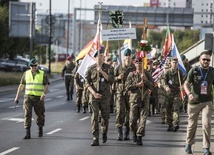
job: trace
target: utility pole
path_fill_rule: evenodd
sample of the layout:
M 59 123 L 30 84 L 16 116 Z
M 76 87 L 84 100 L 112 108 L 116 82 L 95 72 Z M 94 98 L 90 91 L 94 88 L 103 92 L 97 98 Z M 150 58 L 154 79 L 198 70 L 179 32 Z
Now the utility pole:
M 52 25 L 52 21 L 51 6 L 51 1 L 53 0 L 49 0 L 49 43 L 48 50 L 49 64 L 49 74 L 51 74 L 51 51 L 52 37 L 53 26 Z
M 69 29 L 70 25 L 69 22 L 70 24 L 70 0 L 68 0 L 68 14 L 67 27 L 67 50 L 66 57 L 68 57 L 69 49 L 69 39 L 70 29 L 69 31 L 70 27 Z

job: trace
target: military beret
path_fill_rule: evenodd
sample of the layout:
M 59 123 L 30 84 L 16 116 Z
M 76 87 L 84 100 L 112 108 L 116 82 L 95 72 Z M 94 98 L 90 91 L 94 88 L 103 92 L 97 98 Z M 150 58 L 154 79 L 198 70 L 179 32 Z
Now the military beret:
M 186 59 L 186 56 L 185 55 L 181 55 L 181 59 L 182 61 Z
M 96 54 L 95 52 L 94 57 L 97 57 L 98 53 L 98 51 L 96 51 Z M 100 50 L 99 53 L 102 54 L 105 52 L 102 50 Z
M 138 57 L 134 60 L 135 63 L 140 62 L 142 62 L 142 58 Z
M 33 58 L 29 61 L 28 65 L 30 66 L 33 65 L 37 63 L 37 60 L 34 58 Z
M 132 60 L 136 59 L 136 56 L 134 54 L 132 57 Z
M 71 60 L 72 58 L 73 57 L 69 56 L 68 55 L 67 60 Z
M 115 62 L 117 61 L 117 57 L 115 56 L 113 56 L 112 61 Z
M 130 56 L 132 52 L 128 47 L 124 52 L 124 56 Z
M 178 58 L 177 57 L 173 57 L 172 59 L 171 57 L 171 62 L 178 62 Z

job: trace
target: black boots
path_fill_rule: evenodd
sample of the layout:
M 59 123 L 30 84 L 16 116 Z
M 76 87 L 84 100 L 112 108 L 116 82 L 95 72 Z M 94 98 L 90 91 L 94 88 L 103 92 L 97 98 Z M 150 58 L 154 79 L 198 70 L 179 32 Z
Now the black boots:
M 133 133 L 133 140 L 132 138 L 133 142 L 137 142 L 137 137 L 136 133 Z
M 102 136 L 103 143 L 106 143 L 107 139 L 107 133 L 103 133 L 103 138 Z
M 143 145 L 142 140 L 142 136 L 137 136 L 137 145 Z
M 77 105 L 76 110 L 77 113 L 81 112 L 80 111 L 80 105 Z
M 41 127 L 39 127 L 38 137 L 42 137 L 43 135 L 43 128 Z
M 22 139 L 31 139 L 30 128 L 26 128 L 26 134 L 24 138 Z
M 70 96 L 68 92 L 67 95 L 67 100 L 70 100 Z
M 167 129 L 167 131 L 173 131 L 173 127 L 174 126 L 170 125 L 169 126 Z
M 129 136 L 129 131 L 130 131 L 129 127 L 126 127 L 125 130 L 124 136 L 124 140 L 129 140 L 130 139 Z
M 83 106 L 83 113 L 86 113 L 86 106 Z
M 123 130 L 122 126 L 118 128 L 118 141 L 122 141 L 123 139 Z
M 93 139 L 92 144 L 91 142 L 91 146 L 99 146 L 99 142 L 98 139 Z

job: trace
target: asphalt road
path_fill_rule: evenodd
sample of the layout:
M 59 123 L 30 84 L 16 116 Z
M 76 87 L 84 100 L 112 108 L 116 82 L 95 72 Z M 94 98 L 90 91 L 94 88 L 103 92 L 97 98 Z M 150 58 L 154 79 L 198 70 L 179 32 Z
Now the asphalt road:
M 50 85 L 49 92 L 46 96 L 46 121 L 44 129 L 44 136 L 40 138 L 37 136 L 38 128 L 35 121 L 35 115 L 32 116 L 31 139 L 27 140 L 23 140 L 25 133 L 23 126 L 23 108 L 22 110 L 23 94 L 15 111 L 13 111 L 14 105 L 13 101 L 15 96 L 15 91 L 11 91 L 7 93 L 0 94 L 0 155 L 75 155 L 140 155 L 180 155 L 185 154 L 184 149 L 186 133 L 187 119 L 187 114 L 181 114 L 181 122 L 180 129 L 176 132 L 166 132 L 167 125 L 160 123 L 160 118 L 159 114 L 149 117 L 147 122 L 146 135 L 143 139 L 143 146 L 138 146 L 131 141 L 133 140 L 125 141 L 117 141 L 117 130 L 115 126 L 115 114 L 111 114 L 108 137 L 107 143 L 103 144 L 101 138 L 100 139 L 100 146 L 96 147 L 91 147 L 90 144 L 92 140 L 90 121 L 90 114 L 76 113 L 75 108 L 75 96 L 73 101 L 66 101 L 66 95 L 63 81 L 59 81 Z M 194 154 L 202 154 L 202 150 L 201 146 L 198 146 Z M 200 135 L 199 135 L 199 142 L 201 137 Z M 101 132 L 100 137 L 102 137 Z M 130 137 L 132 137 L 131 133 Z

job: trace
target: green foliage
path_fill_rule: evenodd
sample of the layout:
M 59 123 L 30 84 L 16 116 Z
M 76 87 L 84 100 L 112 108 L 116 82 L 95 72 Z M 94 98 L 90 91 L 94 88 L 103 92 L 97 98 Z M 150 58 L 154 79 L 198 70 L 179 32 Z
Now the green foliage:
M 21 55 L 27 51 L 29 51 L 29 39 L 27 38 L 19 38 L 9 37 L 9 13 L 7 5 L 5 4 L 4 6 L 0 6 L 0 42 L 0 58 L 5 57 L 13 58 L 17 55 Z
M 200 32 L 201 31 L 197 30 L 196 31 L 187 29 L 185 30 L 170 30 L 170 33 L 174 35 L 174 40 L 176 44 L 179 51 L 180 52 L 182 52 L 191 46 L 198 41 L 199 41 L 199 36 Z M 158 45 L 158 48 L 161 49 L 163 48 L 165 41 L 166 34 L 166 30 L 164 30 L 160 32 L 152 31 L 149 34 L 148 40 L 153 46 Z

